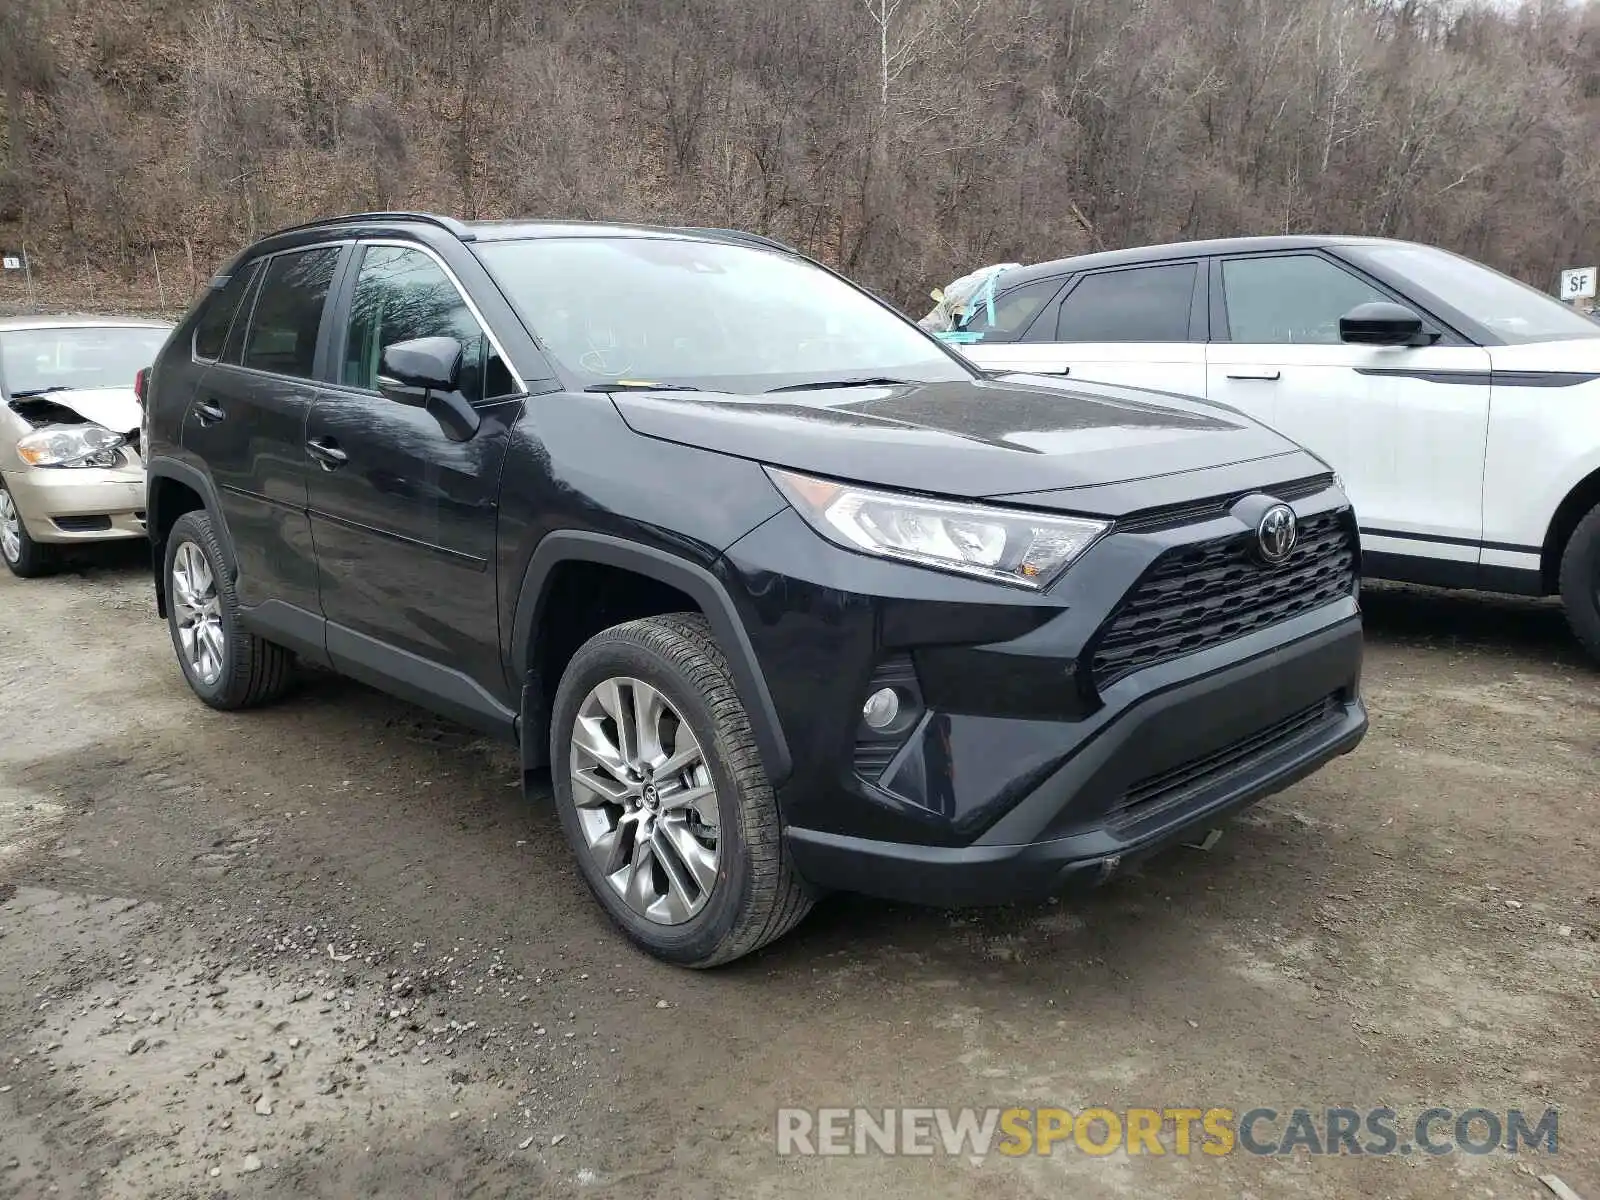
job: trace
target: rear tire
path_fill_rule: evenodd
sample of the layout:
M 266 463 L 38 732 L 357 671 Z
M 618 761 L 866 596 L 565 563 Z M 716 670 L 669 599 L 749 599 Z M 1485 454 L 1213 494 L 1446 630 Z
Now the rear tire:
M 179 663 L 192 690 L 204 703 L 221 710 L 236 710 L 268 703 L 285 693 L 293 682 L 293 653 L 250 633 L 240 624 L 235 588 L 208 513 L 199 510 L 186 513 L 175 522 L 167 540 L 163 555 L 169 630 Z
M 1562 557 L 1560 572 L 1560 592 L 1569 626 L 1591 657 L 1600 663 L 1600 505 L 1596 505 L 1577 525 L 1568 541 Z
M 814 901 L 788 860 L 777 804 L 721 649 L 700 613 L 655 616 L 604 630 L 580 647 L 560 679 L 551 724 L 552 784 L 560 820 L 587 886 L 620 929 L 643 950 L 673 964 L 703 969 L 730 962 L 782 936 L 805 916 Z
M 35 578 L 51 574 L 59 567 L 60 559 L 55 547 L 35 542 L 29 534 L 13 498 L 0 480 L 0 557 L 13 574 L 21 578 Z

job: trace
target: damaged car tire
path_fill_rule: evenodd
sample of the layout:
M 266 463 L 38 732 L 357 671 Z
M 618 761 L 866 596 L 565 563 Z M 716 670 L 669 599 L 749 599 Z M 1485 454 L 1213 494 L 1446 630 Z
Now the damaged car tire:
M 223 711 L 265 704 L 281 696 L 292 683 L 293 653 L 245 630 L 239 620 L 236 594 L 208 513 L 198 510 L 181 515 L 168 536 L 164 556 L 169 631 L 181 668 L 193 691 L 207 704 Z

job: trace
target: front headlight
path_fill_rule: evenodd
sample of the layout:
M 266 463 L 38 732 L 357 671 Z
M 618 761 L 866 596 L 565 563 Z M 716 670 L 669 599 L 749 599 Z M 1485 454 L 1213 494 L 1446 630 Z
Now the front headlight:
M 17 443 L 17 453 L 24 462 L 37 467 L 115 467 L 120 460 L 117 450 L 125 444 L 125 438 L 98 424 L 45 426 L 21 437 Z
M 767 474 L 797 511 L 818 533 L 841 546 L 866 553 L 1038 590 L 1044 588 L 1110 527 L 1108 522 L 929 499 L 855 486 L 768 467 Z

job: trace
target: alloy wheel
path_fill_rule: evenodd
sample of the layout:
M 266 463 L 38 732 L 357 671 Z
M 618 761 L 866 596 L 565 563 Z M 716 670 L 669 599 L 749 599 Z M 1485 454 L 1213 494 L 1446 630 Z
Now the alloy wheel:
M 580 706 L 572 730 L 570 768 L 574 806 L 587 848 L 603 877 L 633 912 L 658 925 L 680 925 L 699 913 L 711 896 L 719 870 L 718 797 L 702 748 L 680 713 L 661 691 L 636 678 L 609 678 L 590 691 Z
M 210 564 L 199 547 L 190 541 L 178 545 L 174 556 L 171 577 L 174 619 L 183 658 L 192 675 L 206 686 L 214 685 L 223 673 L 225 639 L 215 578 Z
M 10 493 L 0 488 L 0 552 L 8 562 L 15 563 L 20 560 L 22 528 L 20 518 Z

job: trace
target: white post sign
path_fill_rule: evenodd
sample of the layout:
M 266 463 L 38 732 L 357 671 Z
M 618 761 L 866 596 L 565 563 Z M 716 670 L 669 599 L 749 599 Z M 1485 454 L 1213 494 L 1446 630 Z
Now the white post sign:
M 19 270 L 23 268 L 23 261 L 20 256 L 4 255 L 0 260 L 0 267 L 6 270 Z
M 1595 297 L 1597 292 L 1597 276 L 1600 276 L 1600 270 L 1595 267 L 1564 269 L 1560 275 L 1560 299 L 1570 302 Z

